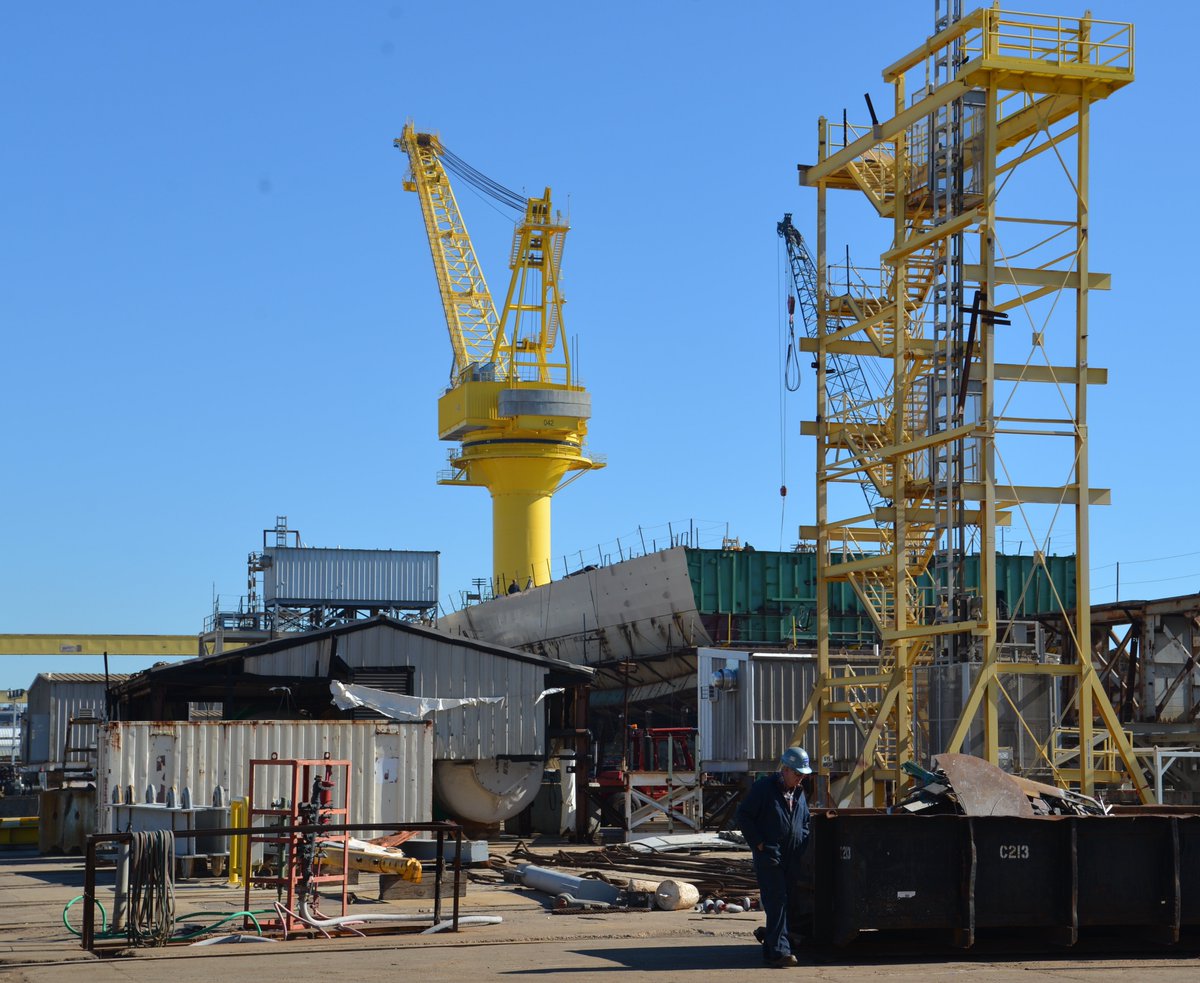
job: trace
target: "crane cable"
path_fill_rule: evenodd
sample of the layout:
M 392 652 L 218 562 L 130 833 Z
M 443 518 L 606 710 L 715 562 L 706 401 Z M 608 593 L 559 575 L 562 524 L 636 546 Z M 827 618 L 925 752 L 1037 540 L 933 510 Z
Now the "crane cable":
M 786 483 L 787 461 L 787 420 L 786 391 L 795 391 L 789 383 L 789 368 L 795 358 L 794 347 L 794 329 L 792 313 L 794 309 L 794 298 L 789 291 L 787 308 L 789 325 L 786 343 L 786 353 L 783 357 L 784 362 L 779 397 L 780 435 L 780 493 L 781 513 L 779 540 L 779 550 L 783 550 L 784 536 L 786 525 L 786 505 L 787 487 Z M 777 281 L 776 296 L 780 295 L 782 272 L 782 256 L 779 251 L 780 247 L 777 239 Z
M 788 328 L 784 372 L 784 384 L 789 392 L 797 392 L 801 385 L 801 377 L 794 326 L 794 317 L 796 298 L 790 288 L 787 298 Z
M 439 155 L 445 168 L 461 179 L 498 202 L 519 212 L 525 211 L 527 199 L 523 196 L 488 177 L 442 145 Z

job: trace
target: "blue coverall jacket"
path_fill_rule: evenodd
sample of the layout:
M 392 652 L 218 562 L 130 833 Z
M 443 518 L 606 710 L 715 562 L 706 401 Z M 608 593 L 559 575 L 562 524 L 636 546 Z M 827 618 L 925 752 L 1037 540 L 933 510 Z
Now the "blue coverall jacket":
M 788 888 L 799 874 L 800 861 L 809 839 L 810 814 L 802 788 L 795 789 L 794 806 L 790 814 L 784 799 L 781 778 L 776 774 L 757 779 L 736 812 L 736 822 L 751 849 L 766 921 L 766 932 L 763 942 L 763 957 L 768 961 L 790 954 L 791 950 L 787 935 Z

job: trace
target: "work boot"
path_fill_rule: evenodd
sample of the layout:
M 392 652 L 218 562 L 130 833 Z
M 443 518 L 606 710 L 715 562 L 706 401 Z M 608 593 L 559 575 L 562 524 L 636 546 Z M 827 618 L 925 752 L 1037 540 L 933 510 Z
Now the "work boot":
M 767 961 L 766 966 L 773 968 L 782 968 L 796 966 L 798 965 L 798 961 L 795 956 L 789 953 Z

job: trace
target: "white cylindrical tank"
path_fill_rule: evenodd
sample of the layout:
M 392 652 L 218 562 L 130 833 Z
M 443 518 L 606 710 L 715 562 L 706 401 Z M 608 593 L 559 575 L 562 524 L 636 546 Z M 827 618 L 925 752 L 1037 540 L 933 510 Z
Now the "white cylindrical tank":
M 503 759 L 489 759 L 477 761 L 461 761 L 439 760 L 434 763 L 433 776 L 434 793 L 442 806 L 458 819 L 483 824 L 493 824 L 515 816 L 533 801 L 540 786 L 545 766 L 541 761 L 520 762 Z

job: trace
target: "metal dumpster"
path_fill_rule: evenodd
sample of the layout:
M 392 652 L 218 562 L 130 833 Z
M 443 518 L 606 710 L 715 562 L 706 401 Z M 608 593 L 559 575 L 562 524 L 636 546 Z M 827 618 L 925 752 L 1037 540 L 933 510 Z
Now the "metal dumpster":
M 846 810 L 813 814 L 811 924 L 799 927 L 818 944 L 845 945 L 869 933 L 878 938 L 892 932 L 960 946 L 972 946 L 979 937 L 1019 936 L 1024 942 L 1067 946 L 1095 938 L 1108 944 L 1176 943 L 1200 924 L 1200 815 L 1156 813 L 1151 806 L 1142 812 L 1117 815 L 1025 818 L 894 814 L 872 810 Z

